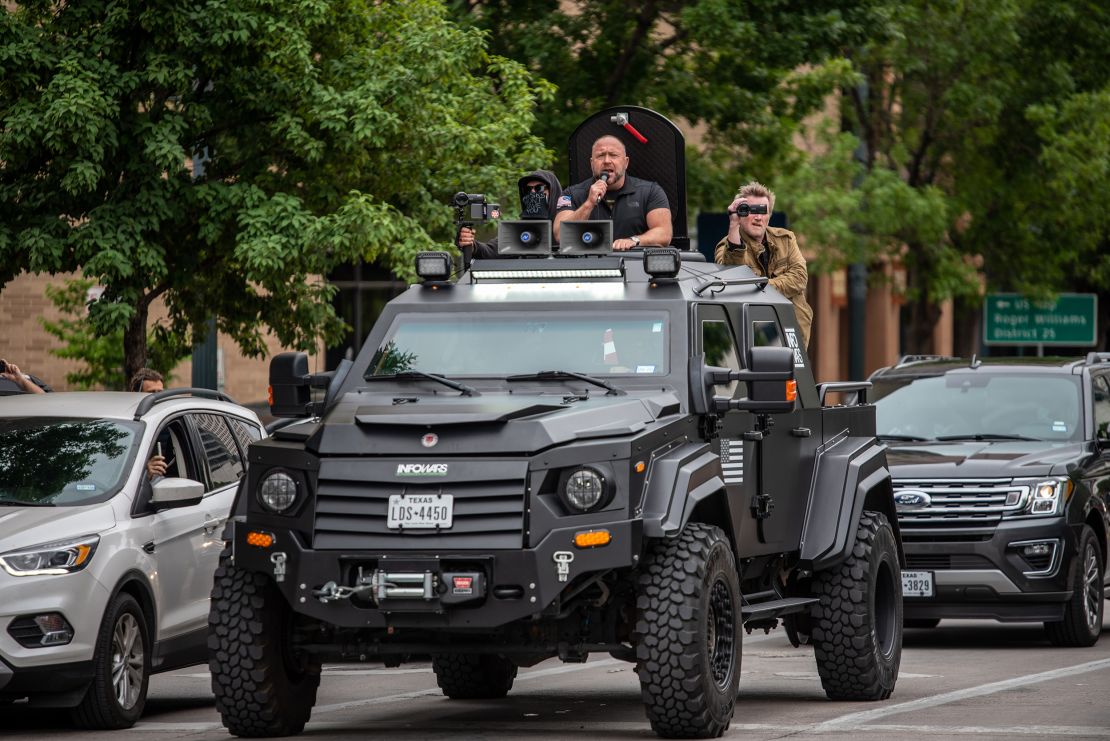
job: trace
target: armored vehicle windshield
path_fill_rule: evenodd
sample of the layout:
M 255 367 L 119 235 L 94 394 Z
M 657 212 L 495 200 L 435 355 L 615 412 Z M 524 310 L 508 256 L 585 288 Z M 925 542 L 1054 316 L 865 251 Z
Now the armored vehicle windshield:
M 361 373 L 365 379 L 413 371 L 449 376 L 501 377 L 560 369 L 593 375 L 660 375 L 668 373 L 668 339 L 666 313 L 655 311 L 598 313 L 564 309 L 559 311 L 412 313 L 396 314 L 380 346 Z

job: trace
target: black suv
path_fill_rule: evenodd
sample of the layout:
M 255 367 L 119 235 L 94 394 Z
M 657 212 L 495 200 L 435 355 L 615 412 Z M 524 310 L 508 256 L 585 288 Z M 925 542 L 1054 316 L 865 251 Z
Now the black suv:
M 1091 353 L 1083 359 L 1017 358 L 958 359 L 927 356 L 908 357 L 871 375 L 879 438 L 887 442 L 907 566 L 902 576 L 907 627 L 933 627 L 943 618 L 982 618 L 1003 621 L 1042 621 L 1054 645 L 1087 646 L 1097 642 L 1102 626 L 1110 511 L 1110 353 Z

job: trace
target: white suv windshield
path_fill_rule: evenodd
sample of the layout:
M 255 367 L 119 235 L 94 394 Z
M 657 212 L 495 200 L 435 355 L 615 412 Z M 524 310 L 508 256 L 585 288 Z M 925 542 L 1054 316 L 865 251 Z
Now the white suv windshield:
M 127 477 L 132 449 L 139 437 L 140 423 L 99 419 L 33 417 L 29 418 L 0 418 L 0 505 L 79 505 L 102 501 L 115 493 Z
M 877 432 L 878 436 L 935 438 L 1013 437 L 1052 441 L 1070 441 L 1082 439 L 1082 424 L 1080 390 L 1077 380 L 1069 376 L 1040 374 L 992 374 L 981 371 L 961 372 L 928 377 L 877 379 L 874 386 Z
M 499 313 L 478 314 L 402 314 L 397 316 L 364 374 L 366 378 L 413 371 L 449 376 L 503 376 L 561 370 L 596 375 L 665 375 L 667 371 L 667 321 L 664 312 L 608 313 L 603 316 L 584 313 Z

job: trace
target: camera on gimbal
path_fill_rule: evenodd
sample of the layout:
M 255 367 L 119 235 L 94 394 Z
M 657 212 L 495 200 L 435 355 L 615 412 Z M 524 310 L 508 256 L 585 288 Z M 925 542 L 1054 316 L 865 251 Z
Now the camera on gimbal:
M 463 192 L 457 192 L 453 198 L 453 204 L 456 214 L 456 226 L 461 227 L 472 227 L 474 223 L 500 218 L 500 208 L 498 204 L 488 203 L 484 194 L 470 194 Z
M 751 214 L 766 214 L 768 211 L 767 204 L 750 204 L 746 202 L 742 202 L 737 207 L 735 211 L 731 211 L 728 213 L 735 213 L 738 217 L 743 218 L 748 216 Z

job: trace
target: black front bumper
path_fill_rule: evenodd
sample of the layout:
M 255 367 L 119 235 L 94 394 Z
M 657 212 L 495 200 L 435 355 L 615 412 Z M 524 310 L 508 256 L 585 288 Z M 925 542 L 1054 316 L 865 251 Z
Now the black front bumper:
M 903 544 L 907 559 L 906 571 L 932 571 L 934 579 L 934 597 L 904 597 L 904 614 L 907 619 L 955 618 L 992 619 L 1002 621 L 1057 621 L 1064 618 L 1064 604 L 1072 595 L 1068 581 L 1069 566 L 1076 553 L 1075 533 L 1062 516 L 1048 519 L 1004 521 L 991 530 L 917 529 L 902 525 Z M 1048 566 L 1029 564 L 1013 544 L 1030 541 L 1053 541 L 1056 549 Z M 932 564 L 944 564 L 940 569 Z
M 320 551 L 311 549 L 300 532 L 265 527 L 276 539 L 269 549 L 247 544 L 248 524 L 232 521 L 228 530 L 236 568 L 260 572 L 270 576 L 296 612 L 336 627 L 355 628 L 416 627 L 460 629 L 490 629 L 543 612 L 565 589 L 575 587 L 589 574 L 637 566 L 642 547 L 642 520 L 625 520 L 590 526 L 591 530 L 606 529 L 613 537 L 607 546 L 576 549 L 572 539 L 582 526 L 551 531 L 536 547 L 511 550 L 432 552 L 410 550 L 368 551 Z M 417 573 L 428 570 L 438 576 L 454 573 L 480 573 L 484 582 L 481 596 L 454 602 L 444 594 L 431 599 L 388 599 L 376 604 L 368 594 L 323 601 L 319 595 L 330 581 L 343 588 L 356 585 L 360 567 L 364 573 L 393 570 Z M 559 564 L 556 553 L 571 554 L 565 581 L 560 581 Z M 274 557 L 282 553 L 284 572 L 279 582 Z

